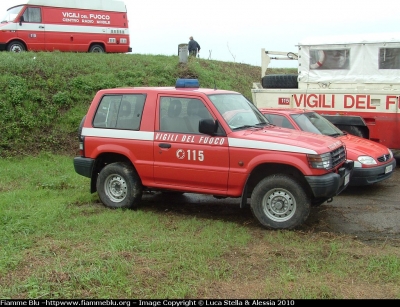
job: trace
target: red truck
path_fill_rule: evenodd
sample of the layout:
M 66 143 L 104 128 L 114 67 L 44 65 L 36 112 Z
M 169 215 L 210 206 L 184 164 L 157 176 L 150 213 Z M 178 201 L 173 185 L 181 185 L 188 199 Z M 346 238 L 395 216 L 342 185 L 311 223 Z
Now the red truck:
M 89 52 L 125 53 L 133 50 L 130 46 L 129 29 L 126 6 L 123 1 L 115 0 L 86 0 L 82 1 L 70 0 L 20 0 L 19 4 L 9 8 L 0 21 L 0 51 L 4 50 L 12 52 L 35 51 Z
M 342 142 L 331 137 L 286 129 L 269 124 L 261 112 L 247 99 L 238 92 L 215 89 L 201 88 L 197 79 L 178 79 L 175 87 L 137 87 L 100 90 L 95 96 L 79 127 L 80 156 L 74 157 L 74 169 L 80 175 L 91 178 L 90 192 L 96 192 L 104 205 L 111 208 L 136 208 L 144 191 L 211 194 L 218 198 L 231 197 L 240 199 L 240 206 L 245 208 L 249 197 L 252 213 L 264 227 L 279 229 L 290 229 L 301 225 L 308 217 L 311 207 L 330 201 L 348 186 L 354 162 L 346 159 L 346 147 Z

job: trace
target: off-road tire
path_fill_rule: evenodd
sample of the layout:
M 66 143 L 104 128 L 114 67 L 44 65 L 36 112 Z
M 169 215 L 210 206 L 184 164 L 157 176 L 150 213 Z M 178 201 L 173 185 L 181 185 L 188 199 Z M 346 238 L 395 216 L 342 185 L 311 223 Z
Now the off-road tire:
M 97 191 L 100 199 L 104 205 L 110 208 L 124 208 L 133 209 L 137 207 L 142 198 L 143 189 L 141 181 L 135 170 L 129 164 L 120 162 L 112 163 L 104 167 L 99 173 L 96 184 Z
M 288 175 L 280 174 L 266 177 L 259 182 L 254 189 L 251 196 L 251 209 L 253 214 L 263 227 L 275 229 L 292 229 L 304 223 L 310 214 L 311 202 L 301 185 Z
M 292 74 L 270 74 L 272 75 L 267 75 L 262 78 L 262 87 L 265 88 L 298 88 L 298 84 L 297 77 L 299 76 Z

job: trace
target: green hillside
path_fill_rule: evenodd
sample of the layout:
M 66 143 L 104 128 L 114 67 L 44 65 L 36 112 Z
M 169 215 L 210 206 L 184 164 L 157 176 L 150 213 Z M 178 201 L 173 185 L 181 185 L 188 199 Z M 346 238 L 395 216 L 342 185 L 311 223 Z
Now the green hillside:
M 214 87 L 242 92 L 250 101 L 252 83 L 260 81 L 260 67 L 244 64 L 193 58 L 186 64 L 180 64 L 178 56 L 172 56 L 128 54 L 99 54 L 47 52 L 34 53 L 28 52 L 18 54 L 3 52 L 0 55 L 0 119 L 2 131 L 0 139 L 0 156 L 32 155 L 42 151 L 72 154 L 77 150 L 77 132 L 78 126 L 93 97 L 98 90 L 105 88 L 141 86 L 173 86 L 177 78 L 198 78 L 202 87 Z M 293 69 L 276 69 L 270 73 L 284 72 L 293 73 Z

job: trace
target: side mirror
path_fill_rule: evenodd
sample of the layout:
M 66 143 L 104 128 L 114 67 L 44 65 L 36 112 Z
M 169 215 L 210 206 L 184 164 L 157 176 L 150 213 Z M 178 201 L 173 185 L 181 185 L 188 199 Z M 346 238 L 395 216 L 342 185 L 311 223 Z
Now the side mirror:
M 22 22 L 24 21 L 24 17 L 22 16 L 20 16 L 19 21 L 19 25 L 22 26 Z
M 218 121 L 216 121 L 213 119 L 201 119 L 199 122 L 199 132 L 205 134 L 211 135 L 215 135 L 217 133 L 218 125 Z

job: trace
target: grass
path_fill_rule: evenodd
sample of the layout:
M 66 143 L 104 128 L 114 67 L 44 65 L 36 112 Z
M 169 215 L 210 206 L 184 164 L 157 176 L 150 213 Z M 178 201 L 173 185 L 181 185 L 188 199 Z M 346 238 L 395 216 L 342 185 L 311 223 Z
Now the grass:
M 178 56 L 165 56 L 55 53 L 27 53 L 15 54 L 3 52 L 0 56 L 0 120 L 2 127 L 0 138 L 0 249 L 0 298 L 24 299 L 29 298 L 65 299 L 72 298 L 232 298 L 297 298 L 302 299 L 325 298 L 400 298 L 400 252 L 398 247 L 388 244 L 368 245 L 345 236 L 309 231 L 271 231 L 263 229 L 257 224 L 248 209 L 238 209 L 238 204 L 195 202 L 188 199 L 145 194 L 139 210 L 109 210 L 101 204 L 96 194 L 89 194 L 89 179 L 75 174 L 72 161 L 77 149 L 77 128 L 96 91 L 104 87 L 174 85 L 176 78 L 198 78 L 202 87 L 214 87 L 235 90 L 251 98 L 250 90 L 253 82 L 259 81 L 261 68 L 243 64 L 195 59 L 186 65 L 178 64 Z M 276 69 L 270 73 L 294 73 L 289 70 Z
M 400 298 L 400 260 L 398 247 L 388 245 L 382 246 L 366 245 L 350 238 L 321 233 L 306 233 L 299 231 L 269 231 L 253 225 L 228 218 L 218 220 L 190 213 L 183 214 L 177 209 L 183 204 L 174 204 L 174 197 L 166 200 L 173 210 L 158 210 L 152 195 L 147 196 L 138 210 L 110 210 L 101 205 L 96 194 L 89 194 L 89 179 L 75 174 L 70 156 L 43 153 L 37 156 L 7 158 L 0 161 L 0 297 L 16 299 L 21 298 L 142 298 L 296 298 L 303 299 L 326 298 Z
M 49 152 L 68 152 L 71 147 L 70 142 L 76 135 L 79 124 L 96 92 L 102 88 L 144 86 L 174 86 L 177 78 L 198 78 L 202 87 L 229 89 L 239 91 L 251 100 L 252 83 L 260 80 L 260 68 L 245 64 L 224 62 L 193 58 L 185 65 L 180 63 L 178 56 L 155 56 L 135 54 L 108 54 L 45 52 L 26 52 L 17 54 L 4 52 L 0 54 L 0 69 L 2 73 L 0 77 L 0 121 L 2 125 L 2 132 L 0 136 L 0 157 L 27 155 L 45 150 Z

